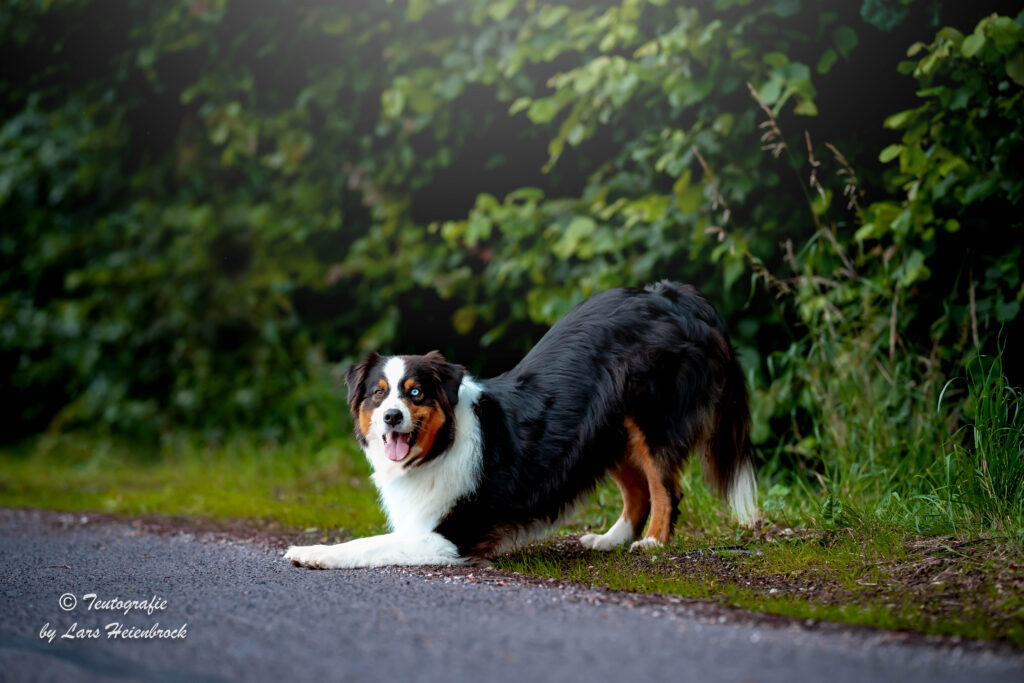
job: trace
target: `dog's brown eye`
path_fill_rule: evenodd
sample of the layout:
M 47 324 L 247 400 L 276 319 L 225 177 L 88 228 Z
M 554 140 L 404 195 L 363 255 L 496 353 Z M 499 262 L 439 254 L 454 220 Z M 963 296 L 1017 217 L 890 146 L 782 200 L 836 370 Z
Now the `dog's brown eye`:
M 378 398 L 383 396 L 385 391 L 381 388 L 377 388 L 373 393 L 374 396 Z

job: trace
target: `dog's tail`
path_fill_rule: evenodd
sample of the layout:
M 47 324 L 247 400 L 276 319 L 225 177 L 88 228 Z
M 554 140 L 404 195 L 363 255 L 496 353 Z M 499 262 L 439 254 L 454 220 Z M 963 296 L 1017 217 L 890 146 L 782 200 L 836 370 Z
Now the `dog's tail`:
M 757 499 L 756 479 L 751 457 L 752 449 L 750 441 L 750 417 L 745 379 L 734 348 L 727 341 L 729 353 L 724 369 L 724 386 L 716 407 L 713 427 L 705 446 L 703 454 L 703 467 L 706 478 L 719 495 L 727 500 L 736 519 L 745 525 L 753 525 L 759 518 Z
M 707 354 L 707 359 L 720 383 L 720 391 L 712 393 L 703 432 L 702 464 L 705 477 L 713 489 L 728 502 L 735 517 L 744 524 L 752 525 L 758 518 L 756 479 L 751 457 L 752 451 L 750 440 L 750 415 L 745 378 L 735 348 L 730 343 L 724 322 L 704 295 L 692 287 L 668 281 L 663 281 L 647 287 L 648 291 L 664 296 L 676 306 L 687 311 L 686 336 L 700 345 Z

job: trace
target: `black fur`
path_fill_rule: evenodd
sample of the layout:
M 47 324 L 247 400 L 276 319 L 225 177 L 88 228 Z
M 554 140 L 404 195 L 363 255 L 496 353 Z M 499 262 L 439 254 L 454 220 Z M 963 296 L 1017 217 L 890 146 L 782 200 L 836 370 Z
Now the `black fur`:
M 598 294 L 578 305 L 550 329 L 515 369 L 481 383 L 483 390 L 476 408 L 483 438 L 481 482 L 475 491 L 460 500 L 435 529 L 455 544 L 463 557 L 488 557 L 505 535 L 538 522 L 551 523 L 571 504 L 590 490 L 625 453 L 627 437 L 624 419 L 631 415 L 646 437 L 652 456 L 681 463 L 713 428 L 705 453 L 707 474 L 718 491 L 724 493 L 741 462 L 749 457 L 747 396 L 741 369 L 721 318 L 703 295 L 695 288 L 665 281 L 646 289 L 617 289 Z M 678 481 L 668 482 L 674 510 L 679 496 Z
M 418 467 L 443 454 L 451 445 L 454 439 L 456 426 L 455 422 L 454 409 L 458 402 L 459 388 L 465 372 L 464 367 L 446 362 L 443 356 L 437 351 L 431 351 L 420 359 L 407 359 L 407 375 L 417 379 L 424 392 L 424 399 L 435 403 L 445 416 L 444 425 L 435 436 L 434 442 L 428 452 L 421 457 L 407 463 L 405 467 Z
M 359 405 L 370 397 L 367 388 L 367 383 L 369 372 L 378 365 L 381 357 L 376 352 L 370 352 L 361 363 L 354 364 L 349 367 L 346 374 L 347 394 L 347 400 L 353 420 L 356 424 L 355 431 L 355 437 L 362 446 L 366 446 L 366 439 L 358 426 L 358 415 Z

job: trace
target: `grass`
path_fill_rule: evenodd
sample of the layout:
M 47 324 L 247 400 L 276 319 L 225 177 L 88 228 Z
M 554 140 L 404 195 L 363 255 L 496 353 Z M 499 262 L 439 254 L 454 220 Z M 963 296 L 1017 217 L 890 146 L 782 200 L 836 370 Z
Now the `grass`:
M 382 531 L 386 522 L 376 503 L 376 494 L 368 477 L 369 469 L 354 443 L 345 441 L 316 446 L 310 443 L 270 446 L 242 438 L 216 446 L 182 438 L 148 452 L 132 445 L 96 436 L 45 436 L 0 453 L 0 504 L 61 510 L 86 510 L 123 515 L 195 516 L 219 520 L 242 518 L 258 523 L 274 523 L 297 529 L 314 527 L 331 530 L 342 536 L 359 536 Z
M 980 524 L 1019 531 L 1024 525 L 1024 398 L 1019 390 L 1008 385 L 1003 374 L 1001 356 L 993 359 L 979 358 L 967 368 L 968 398 L 965 409 L 971 422 L 963 428 L 953 444 L 952 464 L 947 469 L 961 473 L 954 482 L 950 476 L 938 482 L 937 489 L 947 491 L 950 504 L 959 504 Z

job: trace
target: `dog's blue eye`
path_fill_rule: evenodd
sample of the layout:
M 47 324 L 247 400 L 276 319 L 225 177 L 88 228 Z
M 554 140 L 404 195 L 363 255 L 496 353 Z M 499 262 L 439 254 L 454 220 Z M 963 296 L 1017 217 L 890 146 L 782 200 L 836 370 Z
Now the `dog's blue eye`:
M 413 388 L 410 392 L 410 396 L 414 398 L 418 397 L 422 394 L 421 393 L 420 389 L 416 388 Z

